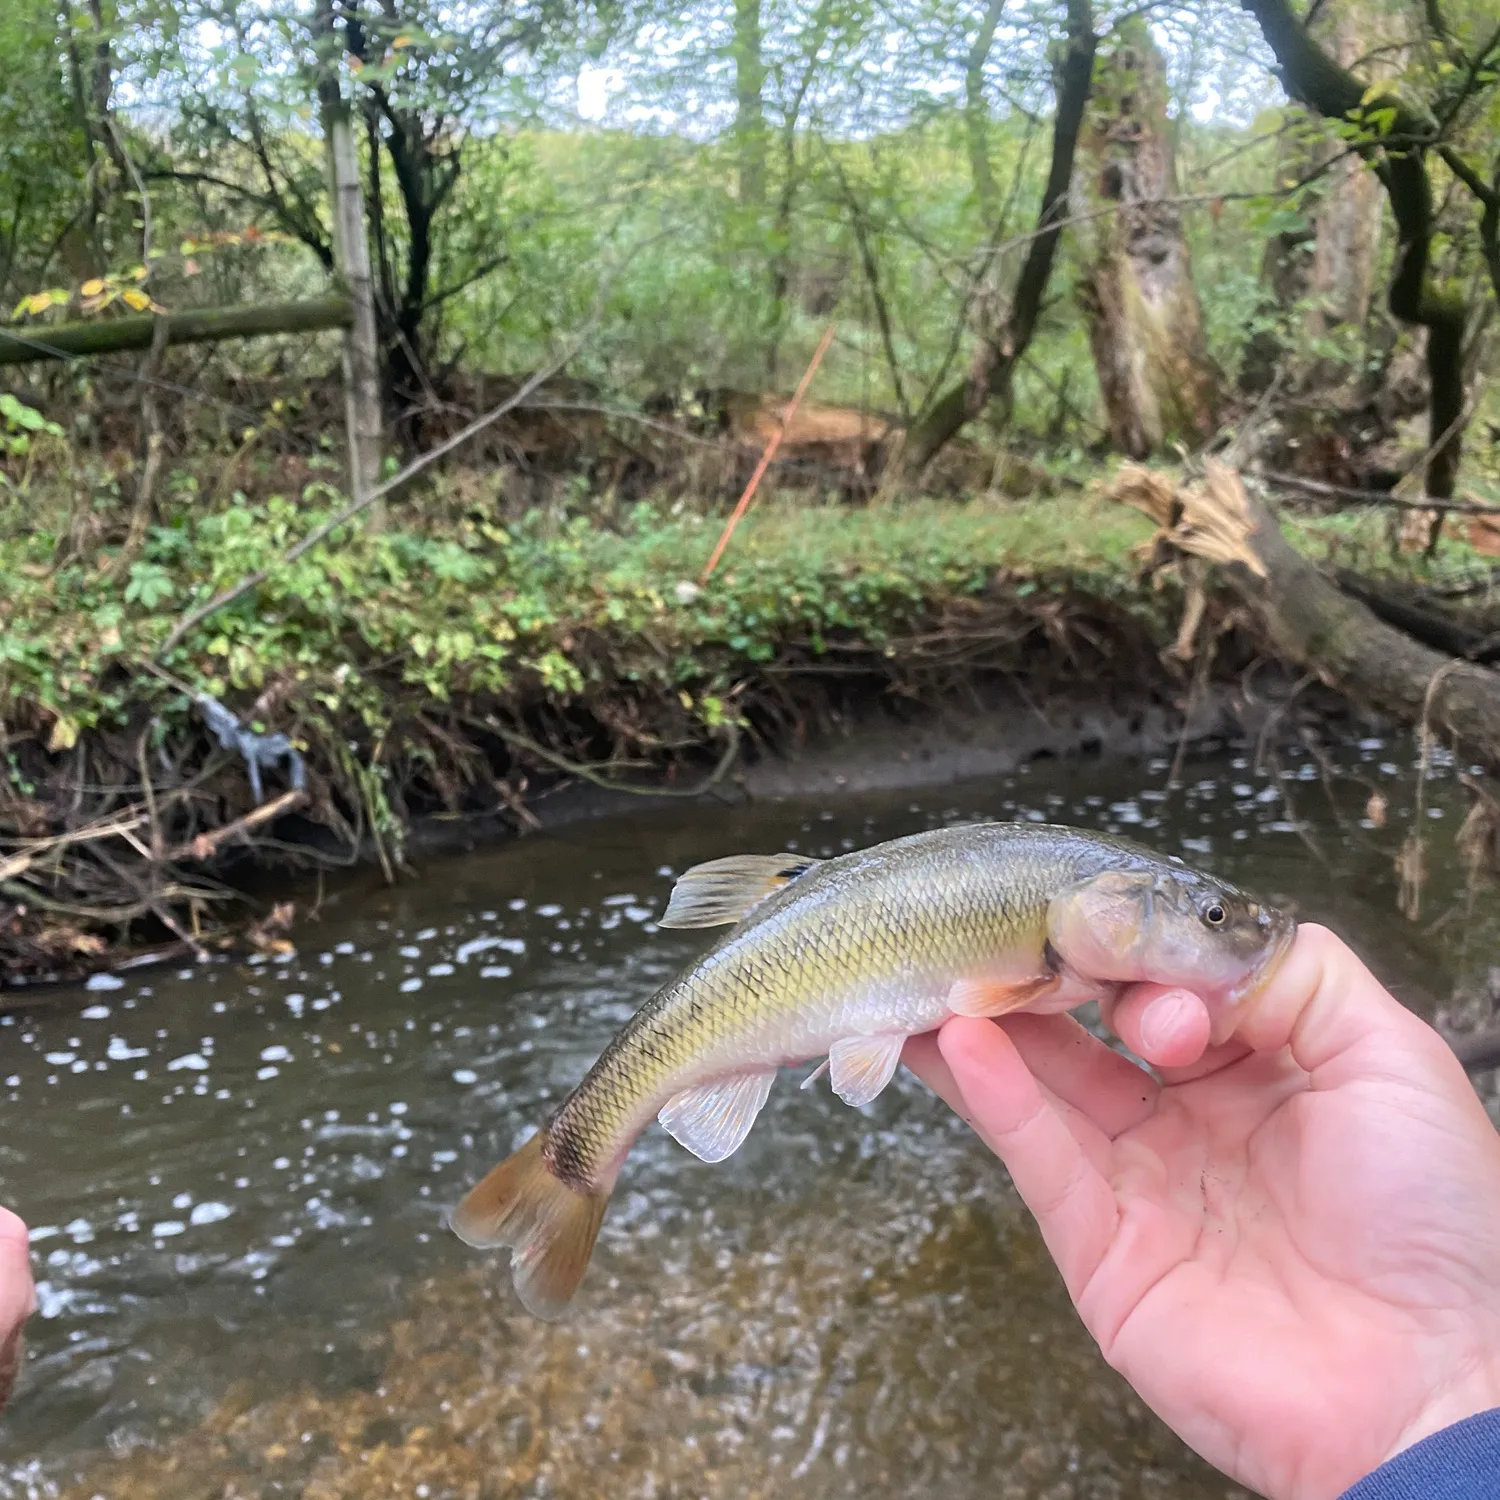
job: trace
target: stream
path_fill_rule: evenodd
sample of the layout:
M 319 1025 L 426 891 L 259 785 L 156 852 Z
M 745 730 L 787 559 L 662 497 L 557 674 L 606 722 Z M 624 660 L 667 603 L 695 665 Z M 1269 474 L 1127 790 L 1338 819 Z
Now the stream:
M 944 823 L 995 817 L 1061 821 L 1126 832 L 1338 929 L 1404 1001 L 1429 1017 L 1500 964 L 1500 902 L 1467 887 L 1454 836 L 1471 800 L 1440 753 L 1419 793 L 1413 740 L 1352 738 L 1282 755 L 1277 772 L 1255 769 L 1248 752 L 1189 753 L 1179 786 L 1167 793 L 1167 761 L 1038 761 L 1013 776 L 910 792 L 642 811 L 429 863 L 391 890 L 360 877 L 330 891 L 289 956 L 109 975 L 0 1017 L 0 1197 L 31 1223 L 40 1301 L 16 1398 L 0 1422 L 0 1498 L 342 1497 L 799 1500 L 941 1494 L 948 1500 L 1202 1500 L 1243 1494 L 1192 1456 L 1105 1366 L 1081 1327 L 1002 1168 L 907 1074 L 862 1113 L 784 1078 L 745 1147 L 720 1167 L 701 1165 L 654 1128 L 629 1159 L 572 1319 L 555 1327 L 530 1320 L 513 1300 L 503 1259 L 471 1253 L 442 1227 L 441 1213 L 578 1081 L 611 1035 L 708 936 L 655 928 L 675 871 L 722 853 L 792 849 L 823 856 Z M 1395 854 L 1414 828 L 1424 834 L 1426 874 L 1416 921 L 1400 915 Z

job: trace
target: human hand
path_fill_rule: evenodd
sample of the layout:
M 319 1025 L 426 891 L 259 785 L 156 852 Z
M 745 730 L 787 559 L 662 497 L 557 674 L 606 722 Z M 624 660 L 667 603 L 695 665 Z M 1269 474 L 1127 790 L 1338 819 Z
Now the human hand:
M 22 1326 L 36 1308 L 35 1290 L 30 1266 L 27 1228 L 17 1215 L 0 1207 L 0 1408 L 4 1407 L 10 1395 L 20 1361 Z
M 1500 1405 L 1500 1138 L 1451 1051 L 1431 1028 L 1397 1002 L 1330 931 L 1305 925 L 1264 991 L 1250 1000 L 1229 1042 L 1208 1048 L 1209 1016 L 1199 998 L 1158 986 L 1132 986 L 1108 1019 L 1130 1048 L 1158 1065 L 1159 1082 L 1064 1016 L 1012 1016 L 998 1022 L 960 1018 L 908 1044 L 905 1060 L 1000 1155 L 1039 1226 L 1081 1317 L 1109 1362 L 1189 1445 L 1228 1475 L 1274 1500 L 1329 1500 L 1407 1446 L 1463 1418 Z

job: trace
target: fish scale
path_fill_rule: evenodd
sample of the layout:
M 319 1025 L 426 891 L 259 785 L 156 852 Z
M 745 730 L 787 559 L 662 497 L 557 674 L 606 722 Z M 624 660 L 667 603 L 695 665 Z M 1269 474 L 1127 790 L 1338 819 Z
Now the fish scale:
M 510 1245 L 516 1286 L 529 1308 L 547 1317 L 562 1311 L 584 1271 L 607 1197 L 633 1143 L 655 1117 L 704 1160 L 720 1161 L 744 1140 L 780 1066 L 830 1054 L 833 1089 L 852 1102 L 868 1102 L 885 1086 L 905 1038 L 937 1027 L 952 1013 L 997 1014 L 1016 1007 L 1068 1009 L 1130 980 L 1150 978 L 1230 994 L 1289 942 L 1290 921 L 1227 885 L 1135 843 L 1091 832 L 1037 824 L 987 824 L 934 830 L 820 862 L 792 854 L 734 857 L 693 868 L 677 882 L 664 926 L 735 925 L 644 1004 L 536 1137 L 474 1187 L 452 1216 L 453 1228 L 472 1245 Z

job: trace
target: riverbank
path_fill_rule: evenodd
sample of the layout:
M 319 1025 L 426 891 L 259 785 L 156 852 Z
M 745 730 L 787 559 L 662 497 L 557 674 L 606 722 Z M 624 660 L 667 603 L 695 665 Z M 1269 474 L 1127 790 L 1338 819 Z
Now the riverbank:
M 537 510 L 515 519 L 478 482 L 453 484 L 398 512 L 383 532 L 346 528 L 290 563 L 283 554 L 338 509 L 339 496 L 314 486 L 301 501 L 178 506 L 133 558 L 77 545 L 78 519 L 0 540 L 0 567 L 13 586 L 10 615 L 0 626 L 0 706 L 6 757 L 0 836 L 0 981 L 76 975 L 146 952 L 212 946 L 243 923 L 243 878 L 250 865 L 342 866 L 373 857 L 394 879 L 414 827 L 471 839 L 534 828 L 563 788 L 585 785 L 589 798 L 794 790 L 972 774 L 1040 755 L 1153 748 L 1223 727 L 1225 707 L 1212 685 L 1237 680 L 1256 654 L 1228 617 L 1178 641 L 1183 596 L 1175 579 L 1145 572 L 1151 526 L 1130 510 L 1079 494 L 1027 501 L 913 502 L 871 507 L 766 505 L 743 524 L 717 574 L 699 583 L 720 519 L 647 505 L 585 516 Z M 1306 549 L 1386 568 L 1378 522 L 1338 519 L 1297 528 Z M 265 573 L 259 586 L 182 633 L 181 622 L 244 576 Z M 236 741 L 202 704 L 200 694 L 230 710 L 250 737 Z M 274 914 L 251 940 L 282 942 L 286 913 Z

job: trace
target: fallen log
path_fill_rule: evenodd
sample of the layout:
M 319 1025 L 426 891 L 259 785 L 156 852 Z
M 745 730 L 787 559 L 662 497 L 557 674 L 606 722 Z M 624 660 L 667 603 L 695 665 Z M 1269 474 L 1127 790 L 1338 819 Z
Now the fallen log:
M 165 321 L 167 345 L 281 334 L 302 333 L 348 327 L 353 319 L 350 299 L 336 296 L 310 300 L 83 321 L 52 325 L 0 326 L 0 366 L 150 348 L 157 323 Z
M 1417 642 L 1338 589 L 1288 543 L 1268 506 L 1247 491 L 1237 471 L 1209 458 L 1201 484 L 1178 486 L 1164 474 L 1136 465 L 1123 466 L 1108 494 L 1144 512 L 1159 524 L 1163 539 L 1180 551 L 1219 565 L 1221 578 L 1251 613 L 1272 652 L 1352 699 L 1462 743 L 1474 757 L 1500 767 L 1500 674 Z
M 1340 591 L 1366 605 L 1377 617 L 1418 641 L 1448 655 L 1488 664 L 1500 657 L 1500 643 L 1492 632 L 1482 631 L 1384 592 L 1363 576 L 1348 569 L 1334 568 L 1330 574 Z

